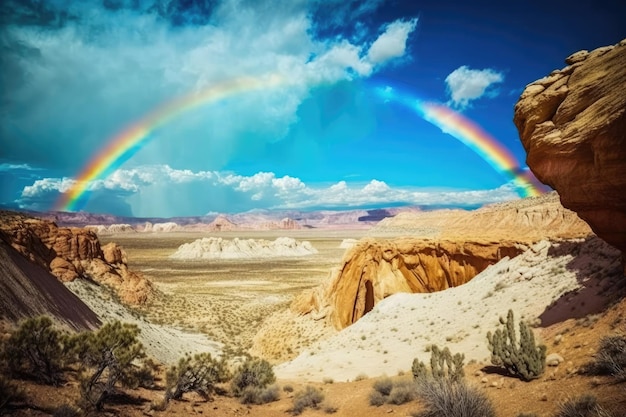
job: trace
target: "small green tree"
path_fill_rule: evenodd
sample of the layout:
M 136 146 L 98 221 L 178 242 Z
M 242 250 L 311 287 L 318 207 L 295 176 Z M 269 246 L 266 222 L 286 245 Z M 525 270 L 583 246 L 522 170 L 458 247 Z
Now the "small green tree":
M 54 327 L 53 321 L 48 316 L 39 316 L 24 320 L 12 334 L 4 345 L 2 354 L 11 372 L 24 373 L 30 375 L 36 379 L 47 384 L 56 385 L 61 381 L 62 369 L 64 362 L 64 347 L 67 342 L 67 335 Z
M 497 329 L 495 333 L 487 332 L 487 338 L 492 355 L 490 360 L 493 365 L 504 367 L 510 373 L 519 377 L 523 380 L 528 381 L 539 377 L 543 372 L 545 367 L 546 351 L 545 345 L 536 345 L 532 330 L 525 322 L 520 322 L 520 339 L 518 344 L 515 328 L 514 317 L 513 311 L 509 309 L 506 321 L 500 317 L 500 323 L 504 325 L 504 329 Z
M 101 410 L 106 399 L 115 392 L 115 388 L 118 381 L 122 386 L 134 388 L 138 385 L 138 369 L 137 362 L 145 357 L 143 347 L 137 338 L 140 331 L 136 325 L 128 324 L 115 321 L 104 324 L 97 332 L 83 332 L 72 339 L 73 349 L 81 366 L 81 394 L 86 406 Z
M 435 345 L 431 346 L 431 356 L 430 363 L 431 371 L 429 376 L 427 367 L 424 363 L 415 358 L 412 365 L 412 371 L 414 379 L 418 380 L 426 378 L 430 376 L 437 380 L 447 379 L 454 382 L 461 380 L 464 376 L 464 362 L 465 355 L 457 353 L 453 355 L 447 347 L 442 350 Z
M 215 359 L 208 353 L 201 353 L 193 356 L 187 355 L 179 360 L 178 364 L 173 366 L 167 371 L 166 378 L 166 384 L 165 403 L 167 403 L 172 399 L 181 399 L 184 393 L 193 392 L 200 394 L 203 398 L 208 399 L 210 395 L 214 390 L 216 384 L 227 381 L 229 376 L 224 361 Z
M 273 383 L 274 383 L 276 378 L 271 365 L 264 359 L 252 358 L 246 360 L 238 370 L 234 374 L 231 384 L 231 388 L 234 395 L 238 397 L 242 395 L 246 387 L 251 387 L 264 388 Z

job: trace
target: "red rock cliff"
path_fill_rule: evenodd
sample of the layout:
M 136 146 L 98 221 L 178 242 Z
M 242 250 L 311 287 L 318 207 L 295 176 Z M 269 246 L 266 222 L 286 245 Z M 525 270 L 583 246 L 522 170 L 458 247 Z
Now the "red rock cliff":
M 516 105 L 514 120 L 527 153 L 527 164 L 539 180 L 557 190 L 564 206 L 574 211 L 589 224 L 597 235 L 626 254 L 626 39 L 616 45 L 600 48 L 590 52 L 584 51 L 577 52 L 566 59 L 568 66 L 528 85 Z
M 126 256 L 122 249 L 113 242 L 101 247 L 96 234 L 91 231 L 79 228 L 58 228 L 54 222 L 30 218 L 16 213 L 0 212 L 0 238 L 10 245 L 26 258 L 48 270 L 61 281 L 70 281 L 82 277 L 87 277 L 114 288 L 123 301 L 130 304 L 140 304 L 145 302 L 153 291 L 151 283 L 139 274 L 127 269 Z

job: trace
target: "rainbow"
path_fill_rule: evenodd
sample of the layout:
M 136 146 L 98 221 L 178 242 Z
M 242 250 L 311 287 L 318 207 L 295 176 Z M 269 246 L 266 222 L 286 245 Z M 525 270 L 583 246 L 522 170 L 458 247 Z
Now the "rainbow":
M 264 77 L 244 77 L 225 81 L 198 92 L 186 95 L 166 103 L 152 111 L 108 141 L 105 147 L 88 162 L 74 180 L 72 186 L 61 195 L 55 205 L 55 209 L 61 211 L 79 211 L 88 201 L 93 182 L 105 178 L 133 156 L 152 139 L 151 133 L 177 116 L 196 107 L 218 101 L 237 94 L 257 90 L 273 88 L 286 83 L 285 79 L 276 74 Z M 540 184 L 528 170 L 522 169 L 514 156 L 501 144 L 469 119 L 443 105 L 427 102 L 399 94 L 393 89 L 388 87 L 374 89 L 382 98 L 388 101 L 392 100 L 408 106 L 416 111 L 418 115 L 460 141 L 475 152 L 504 177 L 514 182 L 522 197 L 540 195 L 543 191 Z
M 444 132 L 452 136 L 476 153 L 484 160 L 497 172 L 514 183 L 521 197 L 537 196 L 544 192 L 544 188 L 528 169 L 523 169 L 511 152 L 498 141 L 486 132 L 478 125 L 459 113 L 442 104 L 427 102 L 408 96 L 400 94 L 390 87 L 376 89 L 378 94 L 387 101 L 394 101 L 404 105 L 416 111 L 420 117 L 439 128 Z
M 97 180 L 105 178 L 133 156 L 151 140 L 151 133 L 177 116 L 196 107 L 221 100 L 237 94 L 256 90 L 272 88 L 285 83 L 284 78 L 277 75 L 272 75 L 264 77 L 243 77 L 229 80 L 212 86 L 204 90 L 186 95 L 164 104 L 146 115 L 122 131 L 107 142 L 104 148 L 87 163 L 74 180 L 73 185 L 61 195 L 55 205 L 55 209 L 61 211 L 78 211 L 84 206 L 89 198 L 91 185 Z

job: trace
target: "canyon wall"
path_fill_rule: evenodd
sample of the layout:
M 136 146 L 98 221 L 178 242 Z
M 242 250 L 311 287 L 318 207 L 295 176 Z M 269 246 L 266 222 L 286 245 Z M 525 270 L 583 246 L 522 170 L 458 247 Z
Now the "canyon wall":
M 592 51 L 579 51 L 566 59 L 567 66 L 527 86 L 515 107 L 514 121 L 527 154 L 527 164 L 539 180 L 557 190 L 564 206 L 574 211 L 587 222 L 598 236 L 626 254 L 626 39 L 614 46 L 603 47 Z

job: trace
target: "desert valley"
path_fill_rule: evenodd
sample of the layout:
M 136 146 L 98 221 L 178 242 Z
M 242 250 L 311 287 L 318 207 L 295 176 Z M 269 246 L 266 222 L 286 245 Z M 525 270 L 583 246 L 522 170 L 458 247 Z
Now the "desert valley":
M 525 417 L 626 416 L 626 95 L 626 39 L 613 46 L 576 53 L 565 59 L 568 66 L 526 86 L 515 109 L 515 122 L 535 176 L 555 190 L 542 195 L 492 204 L 473 210 L 408 207 L 372 210 L 227 214 L 201 218 L 136 219 L 63 212 L 32 213 L 0 212 L 0 310 L 3 350 L 0 374 L 0 413 L 19 416 L 117 415 L 122 416 L 275 416 L 288 415 L 323 416 L 474 416 Z M 100 339 L 67 336 L 87 331 L 94 335 L 116 321 L 136 326 Z M 19 331 L 25 320 L 45 315 L 53 320 L 50 326 L 37 322 L 44 329 Z M 129 354 L 139 341 L 146 356 Z M 120 347 L 129 335 L 135 335 L 126 352 Z M 106 343 L 124 334 L 113 348 Z M 104 360 L 93 359 L 103 352 L 111 352 Z

